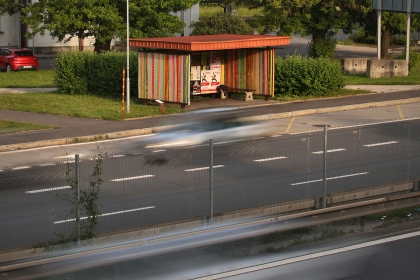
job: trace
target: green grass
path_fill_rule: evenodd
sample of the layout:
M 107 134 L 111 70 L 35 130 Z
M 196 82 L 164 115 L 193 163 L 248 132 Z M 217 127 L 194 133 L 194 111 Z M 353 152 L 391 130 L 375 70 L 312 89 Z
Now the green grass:
M 420 64 L 417 67 L 411 70 L 408 76 L 404 76 L 383 78 L 370 78 L 366 77 L 366 74 L 352 75 L 345 75 L 345 84 L 348 85 L 415 85 L 420 84 Z
M 122 120 L 122 107 L 121 98 L 110 98 L 87 95 L 74 95 L 55 93 L 26 93 L 24 94 L 0 94 L 0 110 L 10 110 L 60 115 L 84 118 L 89 118 L 107 120 Z M 141 104 L 138 99 L 132 99 L 130 103 L 130 114 L 125 113 L 125 118 L 136 118 L 149 116 L 160 115 L 160 107 L 154 104 L 145 106 Z M 182 112 L 180 108 L 169 106 L 164 109 L 167 114 Z
M 371 93 L 371 91 L 365 90 L 342 89 L 341 89 L 340 90 L 332 92 L 323 96 L 324 97 L 306 96 L 282 96 L 278 95 L 273 98 L 273 100 L 281 101 L 286 102 L 292 102 L 305 100 L 309 100 L 327 98 L 343 96 L 366 94 Z
M 34 124 L 25 122 L 16 122 L 12 121 L 0 120 L 0 134 L 11 133 L 21 132 L 24 131 L 41 130 L 57 128 L 58 127 L 53 126 L 43 125 Z
M 0 72 L 0 88 L 23 88 L 27 87 L 36 88 L 45 88 L 56 87 L 53 83 L 54 75 L 54 70 L 38 70 L 36 71 L 30 71 L 8 72 Z

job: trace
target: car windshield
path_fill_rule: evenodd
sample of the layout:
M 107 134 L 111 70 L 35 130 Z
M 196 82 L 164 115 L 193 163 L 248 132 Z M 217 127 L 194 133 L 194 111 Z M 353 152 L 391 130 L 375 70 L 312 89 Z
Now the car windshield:
M 27 50 L 24 50 L 20 51 L 15 51 L 15 54 L 18 56 L 31 56 L 33 55 L 32 51 Z

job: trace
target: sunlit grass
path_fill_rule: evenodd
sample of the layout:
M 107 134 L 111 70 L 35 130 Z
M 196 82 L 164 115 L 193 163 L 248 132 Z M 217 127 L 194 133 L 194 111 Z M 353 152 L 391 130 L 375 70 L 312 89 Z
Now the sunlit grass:
M 53 83 L 54 75 L 54 70 L 38 70 L 34 71 L 28 71 L 6 72 L 0 72 L 0 88 L 44 88 L 55 87 Z
M 24 94 L 0 94 L 0 110 L 9 110 L 59 115 L 107 120 L 122 120 L 122 105 L 121 98 L 100 97 L 89 95 L 73 95 L 57 93 L 26 93 Z M 132 99 L 130 103 L 130 113 L 124 113 L 124 118 L 136 118 L 150 116 L 161 115 L 160 107 L 156 105 L 142 105 L 138 99 Z M 164 109 L 167 114 L 182 112 L 182 110 L 173 106 L 169 106 Z
M 344 96 L 349 96 L 356 95 L 367 94 L 371 93 L 371 91 L 365 90 L 343 89 L 339 89 L 341 90 L 334 91 L 321 97 L 311 96 L 284 96 L 278 95 L 273 98 L 273 100 L 288 102 L 304 101 L 311 100 L 319 100 L 324 98 L 328 98 Z
M 397 76 L 385 78 L 370 78 L 366 77 L 366 74 L 350 75 L 345 75 L 345 84 L 348 85 L 415 85 L 420 84 L 420 64 L 417 67 L 411 70 L 408 76 Z
M 41 125 L 24 122 L 16 122 L 12 121 L 0 120 L 0 134 L 10 133 L 14 133 L 18 132 L 35 130 L 50 129 L 57 128 L 57 127 L 45 125 Z

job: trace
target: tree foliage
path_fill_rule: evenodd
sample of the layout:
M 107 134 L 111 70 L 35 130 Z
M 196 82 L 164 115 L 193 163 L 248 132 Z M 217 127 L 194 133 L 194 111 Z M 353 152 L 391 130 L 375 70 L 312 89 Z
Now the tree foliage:
M 407 17 L 406 13 L 388 12 L 383 11 L 381 14 L 382 21 L 381 44 L 381 59 L 388 59 L 388 52 L 390 44 L 391 36 L 399 34 L 406 34 L 407 28 Z M 377 37 L 377 11 L 369 10 L 360 21 L 360 26 L 362 26 L 367 36 L 372 36 Z M 416 14 L 413 14 L 411 20 L 411 31 L 420 30 L 420 15 Z
M 295 33 L 305 36 L 312 36 L 312 42 L 315 47 L 324 44 L 317 41 L 331 41 L 333 36 L 341 29 L 345 32 L 350 32 L 353 24 L 356 21 L 369 10 L 368 0 L 241 0 L 242 4 L 250 8 L 262 8 L 262 13 L 256 17 L 256 23 L 259 27 L 260 33 L 266 33 L 275 32 L 279 35 L 291 35 Z M 314 51 L 314 57 L 323 56 Z
M 31 32 L 26 35 L 30 37 L 37 33 L 43 34 L 47 32 L 59 41 L 66 42 L 73 37 L 84 38 L 95 36 L 95 51 L 108 50 L 112 38 L 126 38 L 126 26 L 127 0 L 8 0 L 0 0 L 0 13 L 5 12 L 12 14 L 19 11 L 23 11 L 22 22 L 30 28 Z M 131 38 L 172 36 L 176 33 L 181 33 L 184 23 L 172 13 L 188 9 L 199 2 L 198 0 L 129 0 L 129 21 Z
M 192 22 L 191 26 L 193 29 L 191 35 L 205 35 L 228 34 L 253 34 L 254 30 L 240 17 L 224 13 L 219 13 L 215 15 L 210 17 L 202 17 L 198 22 Z

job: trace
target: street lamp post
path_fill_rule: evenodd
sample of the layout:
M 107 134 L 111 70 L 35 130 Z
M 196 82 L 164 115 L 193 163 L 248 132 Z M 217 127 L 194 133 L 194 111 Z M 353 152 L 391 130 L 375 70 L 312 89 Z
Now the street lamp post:
M 127 13 L 126 18 L 127 18 L 126 22 L 127 28 L 127 51 L 126 49 L 127 55 L 126 53 L 127 61 L 127 77 L 126 81 L 127 85 L 126 87 L 127 103 L 127 113 L 130 113 L 130 85 L 129 66 L 129 0 L 127 0 L 127 9 L 126 7 Z

